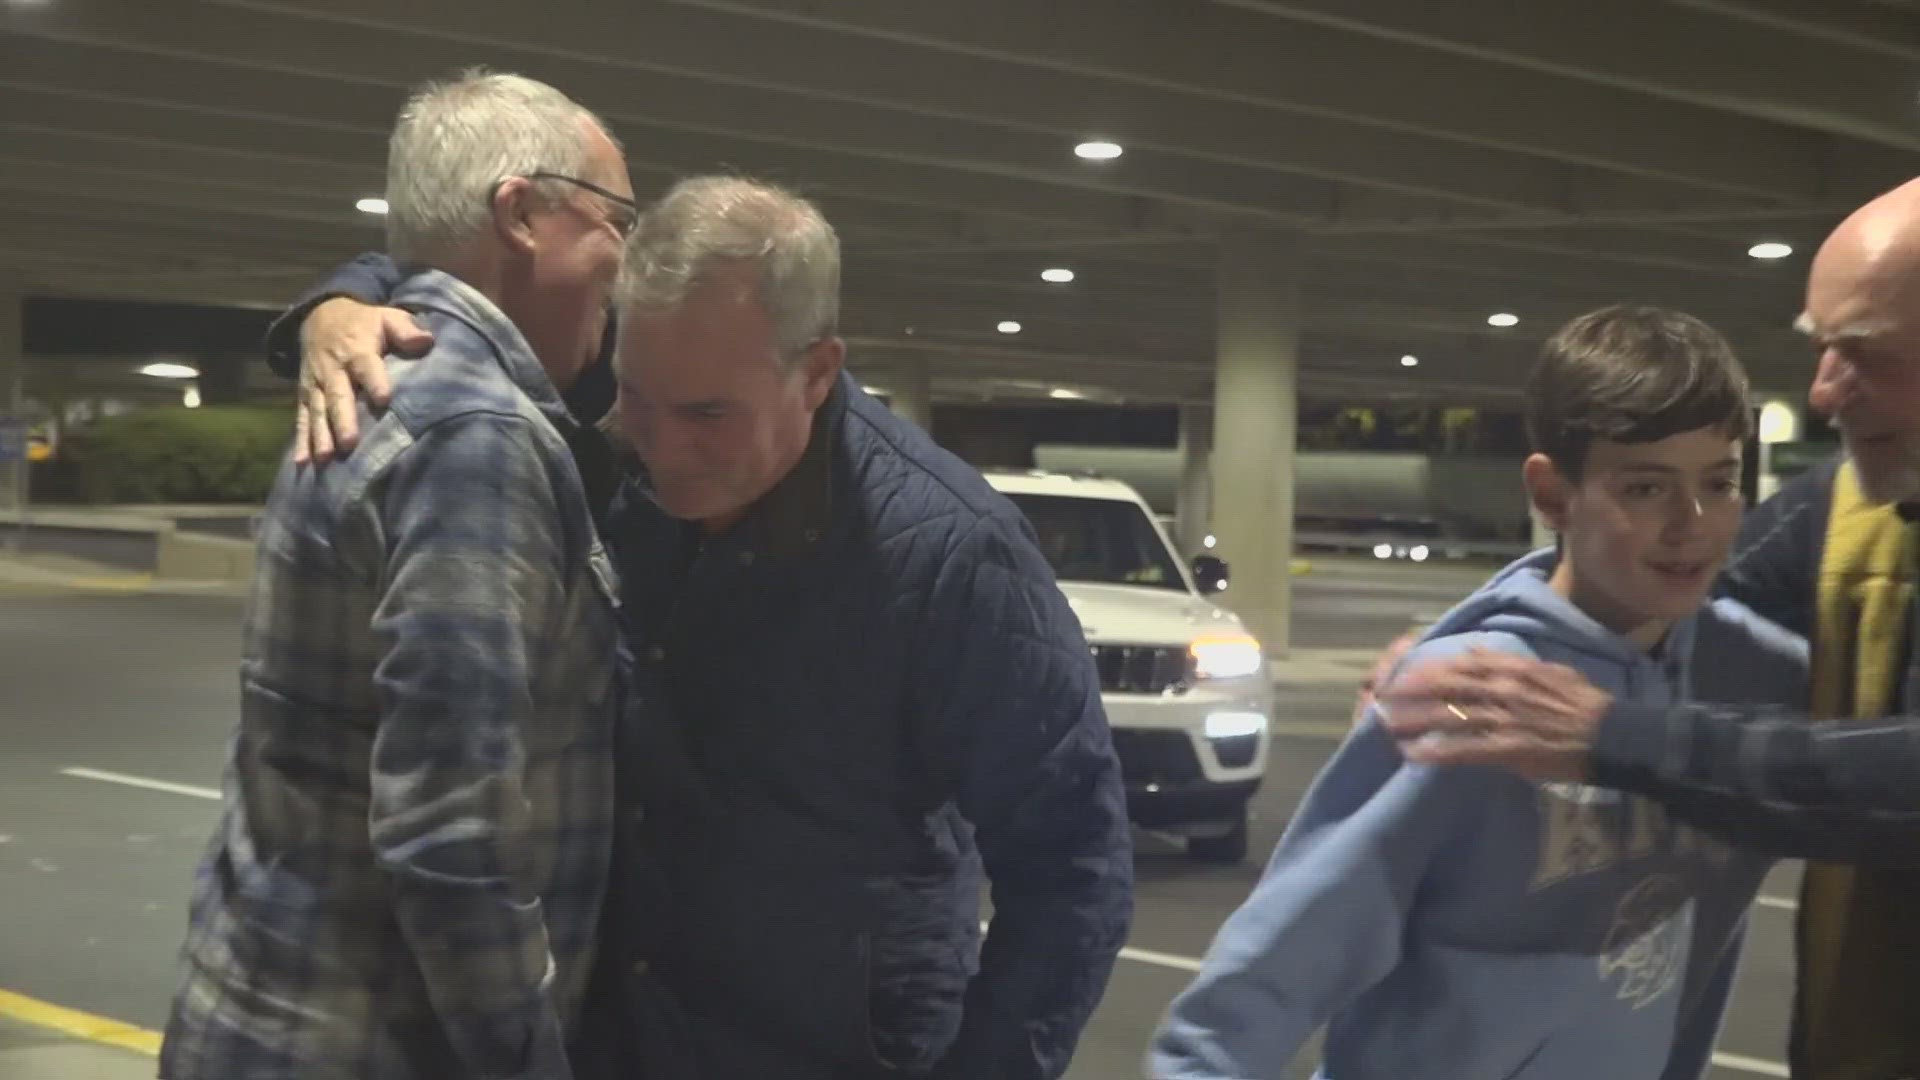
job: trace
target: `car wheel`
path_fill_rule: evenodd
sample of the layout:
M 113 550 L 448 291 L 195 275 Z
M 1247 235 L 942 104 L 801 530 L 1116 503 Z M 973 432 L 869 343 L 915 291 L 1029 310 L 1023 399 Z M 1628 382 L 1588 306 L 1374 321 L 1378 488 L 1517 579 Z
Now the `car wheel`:
M 1189 856 L 1197 860 L 1225 864 L 1237 864 L 1245 861 L 1249 847 L 1249 821 L 1244 811 L 1235 824 L 1225 833 L 1215 836 L 1202 836 L 1188 837 L 1187 850 Z

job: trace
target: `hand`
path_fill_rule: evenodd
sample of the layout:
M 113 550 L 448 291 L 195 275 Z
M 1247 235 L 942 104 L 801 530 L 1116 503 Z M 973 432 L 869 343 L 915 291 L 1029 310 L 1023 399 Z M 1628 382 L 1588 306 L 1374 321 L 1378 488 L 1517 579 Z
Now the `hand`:
M 1360 687 L 1351 721 L 1357 727 L 1375 701 L 1376 689 L 1385 681 L 1407 652 L 1421 638 L 1418 630 L 1409 630 L 1394 640 L 1378 658 Z
M 343 457 L 357 444 L 358 436 L 354 391 L 357 386 L 377 408 L 388 404 L 391 392 L 384 361 L 386 354 L 417 355 L 432 346 L 433 334 L 420 328 L 408 313 L 398 309 L 374 307 L 344 296 L 323 301 L 307 315 L 301 329 L 302 358 L 295 424 L 294 457 L 296 464 L 325 464 L 335 456 L 336 448 Z
M 1408 760 L 1432 764 L 1476 764 L 1500 766 L 1534 779 L 1577 780 L 1585 778 L 1590 751 L 1613 698 L 1568 666 L 1477 649 L 1464 655 L 1413 665 L 1379 693 L 1384 726 L 1400 741 Z

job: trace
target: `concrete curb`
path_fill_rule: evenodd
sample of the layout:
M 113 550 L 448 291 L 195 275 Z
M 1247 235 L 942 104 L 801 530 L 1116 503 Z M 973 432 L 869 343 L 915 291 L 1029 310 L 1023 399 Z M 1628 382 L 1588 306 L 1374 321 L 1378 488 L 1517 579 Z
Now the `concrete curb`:
M 0 557 L 0 588 L 129 595 L 138 594 L 244 596 L 249 585 L 242 581 L 179 579 L 161 578 L 150 572 L 116 570 L 103 566 L 96 570 L 56 570 Z

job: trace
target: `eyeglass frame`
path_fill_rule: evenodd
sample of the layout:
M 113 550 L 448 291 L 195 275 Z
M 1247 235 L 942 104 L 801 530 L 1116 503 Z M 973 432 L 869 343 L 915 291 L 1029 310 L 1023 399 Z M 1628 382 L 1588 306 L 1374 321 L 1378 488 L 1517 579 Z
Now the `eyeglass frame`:
M 641 210 L 636 199 L 621 195 L 602 186 L 573 176 L 545 170 L 536 170 L 517 176 L 530 180 L 551 180 L 566 183 L 601 197 L 628 211 L 632 216 L 624 228 L 615 228 L 623 240 L 630 238 L 639 225 Z M 515 177 L 503 177 L 493 185 L 488 194 L 488 203 L 491 204 L 502 186 Z

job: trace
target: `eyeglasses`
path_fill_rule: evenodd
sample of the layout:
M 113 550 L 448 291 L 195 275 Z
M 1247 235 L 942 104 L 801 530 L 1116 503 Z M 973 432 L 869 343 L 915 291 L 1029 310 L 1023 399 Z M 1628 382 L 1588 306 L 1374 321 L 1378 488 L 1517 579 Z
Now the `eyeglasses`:
M 623 217 L 608 220 L 623 239 L 630 236 L 638 225 L 640 211 L 636 199 L 621 195 L 604 187 L 582 179 L 554 172 L 540 170 L 524 174 L 525 179 L 558 181 L 583 189 L 612 203 L 627 212 Z M 490 193 L 489 203 L 500 187 L 509 178 L 502 178 Z

